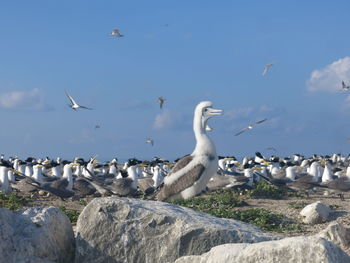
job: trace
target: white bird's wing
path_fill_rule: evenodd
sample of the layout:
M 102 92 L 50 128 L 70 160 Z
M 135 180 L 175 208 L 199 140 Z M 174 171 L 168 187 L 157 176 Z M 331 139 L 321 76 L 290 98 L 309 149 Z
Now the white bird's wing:
M 68 97 L 72 105 L 78 105 L 72 97 L 65 91 L 66 96 Z
M 274 63 L 269 63 L 271 64 L 266 64 L 265 66 L 262 74 L 263 76 L 267 74 L 270 68 L 273 64 Z
M 199 180 L 206 168 L 201 164 L 196 164 L 193 168 L 189 170 L 174 181 L 172 183 L 168 184 L 163 183 L 160 187 L 159 191 L 156 195 L 156 198 L 161 201 L 165 200 L 173 195 L 177 194 L 192 185 L 198 180 Z M 167 176 L 168 177 L 184 168 L 192 161 L 193 157 L 190 155 L 188 155 L 179 160 L 172 169 Z
M 265 65 L 263 72 L 262 71 L 262 76 L 263 76 L 267 73 L 269 68 L 266 66 Z

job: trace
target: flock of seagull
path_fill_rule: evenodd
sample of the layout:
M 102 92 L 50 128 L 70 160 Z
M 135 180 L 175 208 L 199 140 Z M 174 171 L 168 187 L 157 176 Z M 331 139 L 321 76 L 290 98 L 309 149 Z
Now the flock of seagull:
M 82 158 L 77 157 L 70 161 L 59 158 L 53 160 L 48 157 L 42 159 L 30 157 L 24 160 L 14 157 L 5 158 L 2 154 L 0 158 L 0 191 L 7 193 L 15 190 L 25 194 L 41 193 L 42 194 L 49 193 L 63 199 L 72 197 L 78 199 L 89 195 L 98 196 L 114 195 L 125 196 L 145 195 L 149 199 L 164 201 L 170 201 L 180 199 L 187 199 L 197 195 L 204 191 L 226 188 L 244 187 L 251 188 L 257 181 L 264 180 L 270 184 L 287 187 L 296 191 L 308 192 L 316 189 L 334 192 L 344 199 L 343 193 L 350 190 L 350 155 L 346 157 L 340 154 L 334 154 L 330 156 L 314 156 L 307 158 L 299 154 L 294 154 L 289 157 L 272 156 L 268 158 L 257 152 L 254 157 L 245 157 L 239 161 L 233 156 L 217 156 L 215 145 L 208 135 L 208 120 L 213 117 L 222 115 L 224 111 L 213 108 L 213 104 L 209 101 L 203 101 L 197 105 L 194 112 L 193 127 L 196 143 L 193 152 L 173 162 L 156 157 L 152 160 L 139 160 L 132 158 L 120 165 L 117 158 L 103 163 L 97 161 L 97 156 L 93 157 L 86 161 Z M 253 124 L 263 123 L 264 119 Z M 150 138 L 148 143 L 154 143 Z

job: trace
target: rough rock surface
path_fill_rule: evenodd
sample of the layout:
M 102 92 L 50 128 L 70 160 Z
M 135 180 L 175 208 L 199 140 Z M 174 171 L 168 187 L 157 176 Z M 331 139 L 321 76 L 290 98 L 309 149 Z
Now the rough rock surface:
M 317 236 L 324 238 L 344 248 L 348 248 L 350 243 L 350 229 L 346 228 L 341 224 L 335 221 L 330 223 L 327 227 L 327 228 L 320 232 Z
M 325 222 L 328 220 L 329 216 L 332 211 L 330 207 L 318 201 L 309 205 L 308 205 L 301 210 L 300 215 L 304 217 L 303 219 L 303 223 L 308 224 L 316 224 Z
M 279 238 L 278 236 L 264 233 L 254 226 L 238 221 L 218 218 L 174 205 L 161 202 L 140 200 L 129 198 L 109 197 L 105 198 L 96 198 L 86 206 L 79 217 L 77 224 L 76 253 L 76 262 L 82 262 L 86 263 L 93 262 L 153 262 L 172 262 L 183 255 L 199 255 L 210 250 L 214 246 L 227 243 L 254 243 Z
M 47 208 L 37 208 L 23 209 L 15 211 L 11 211 L 0 207 L 0 262 L 13 263 L 47 263 L 56 262 L 63 263 L 74 262 L 74 249 L 75 243 L 73 231 L 69 219 L 63 212 L 58 209 L 53 207 Z
M 291 263 L 299 262 L 318 263 L 322 262 L 325 263 L 346 263 L 350 262 L 350 257 L 336 245 L 331 242 L 319 237 L 292 237 L 274 241 L 269 241 L 252 244 L 226 244 L 217 246 L 213 248 L 208 252 L 199 256 L 185 256 L 176 260 L 175 263 L 219 263 L 223 262 L 228 263 L 255 263 L 259 262 L 268 263 L 276 262 Z

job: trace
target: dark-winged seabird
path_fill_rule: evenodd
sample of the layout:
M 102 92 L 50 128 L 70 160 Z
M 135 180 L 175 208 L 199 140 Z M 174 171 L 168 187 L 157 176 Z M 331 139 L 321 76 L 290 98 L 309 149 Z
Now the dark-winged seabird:
M 112 32 L 106 35 L 111 36 L 118 37 L 119 38 L 124 36 L 125 35 L 121 34 L 119 29 L 118 28 L 114 28 Z
M 152 145 L 153 147 L 154 143 L 154 140 L 150 138 L 148 138 L 144 141 L 147 143 Z
M 77 104 L 75 100 L 65 91 L 66 96 L 68 97 L 71 103 L 71 104 L 68 106 L 74 110 L 76 110 L 80 108 L 85 109 L 92 110 L 92 108 L 88 108 L 88 107 Z
M 162 109 L 164 102 L 166 99 L 164 97 L 160 96 L 161 97 L 157 98 L 157 103 L 158 101 L 161 109 Z
M 193 153 L 184 157 L 178 161 L 166 177 L 156 193 L 155 198 L 161 201 L 169 201 L 179 199 L 188 199 L 202 192 L 205 188 L 211 177 L 215 174 L 218 168 L 218 159 L 215 146 L 214 144 L 208 136 L 205 129 L 208 119 L 214 116 L 221 115 L 224 111 L 212 108 L 212 102 L 205 101 L 200 103 L 199 103 L 195 109 L 194 115 L 193 128 L 196 140 L 196 145 Z
M 345 84 L 344 80 L 343 82 L 342 80 L 342 91 L 348 91 L 350 88 L 350 86 Z
M 253 123 L 242 129 L 237 133 L 234 135 L 237 136 L 241 134 L 246 131 L 251 129 L 258 124 L 265 122 L 267 119 L 266 117 L 265 119 L 257 121 Z

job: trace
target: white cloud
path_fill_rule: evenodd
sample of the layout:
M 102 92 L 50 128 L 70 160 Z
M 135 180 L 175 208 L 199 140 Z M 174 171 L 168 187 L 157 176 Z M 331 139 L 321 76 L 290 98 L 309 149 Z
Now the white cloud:
M 68 142 L 72 144 L 78 144 L 93 143 L 95 142 L 95 138 L 94 135 L 91 130 L 86 129 L 82 129 L 80 132 L 76 133 L 75 132 L 75 136 L 68 139 Z
M 172 124 L 174 120 L 174 116 L 171 111 L 170 111 L 166 109 L 167 110 L 165 110 L 156 116 L 153 127 L 156 129 L 162 129 L 169 128 Z
M 161 113 L 157 114 L 153 124 L 153 128 L 158 130 L 171 128 L 174 129 L 182 129 L 185 127 L 187 128 L 192 122 L 192 115 L 190 120 L 189 116 L 183 115 L 177 112 L 174 112 L 168 109 L 164 109 Z
M 224 116 L 229 119 L 231 120 L 238 119 L 243 117 L 247 117 L 248 116 L 255 110 L 254 107 L 248 107 L 244 108 L 234 109 L 226 111 Z
M 335 92 L 340 91 L 342 86 L 341 84 L 342 80 L 348 84 L 350 81 L 350 57 L 345 57 L 334 62 L 319 70 L 314 70 L 311 74 L 310 78 L 307 82 L 307 86 L 308 90 L 313 92 L 320 91 L 331 92 Z
M 258 107 L 256 106 L 252 106 L 243 108 L 233 109 L 226 111 L 225 112 L 224 117 L 230 120 L 243 119 L 255 117 L 257 115 L 263 115 L 267 113 L 267 112 L 271 112 L 274 111 L 274 108 L 270 106 L 264 105 Z
M 39 89 L 36 88 L 30 91 L 16 91 L 0 94 L 0 108 L 9 109 L 16 109 L 37 110 L 50 110 L 53 108 L 44 103 L 43 96 Z

